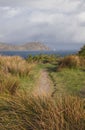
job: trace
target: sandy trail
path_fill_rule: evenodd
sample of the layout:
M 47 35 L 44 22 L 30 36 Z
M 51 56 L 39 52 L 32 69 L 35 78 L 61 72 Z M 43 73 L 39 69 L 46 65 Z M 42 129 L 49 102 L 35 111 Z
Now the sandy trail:
M 52 92 L 52 83 L 48 75 L 48 72 L 46 70 L 42 70 L 40 74 L 40 75 L 37 86 L 38 86 L 35 91 L 35 94 L 39 96 L 51 96 Z

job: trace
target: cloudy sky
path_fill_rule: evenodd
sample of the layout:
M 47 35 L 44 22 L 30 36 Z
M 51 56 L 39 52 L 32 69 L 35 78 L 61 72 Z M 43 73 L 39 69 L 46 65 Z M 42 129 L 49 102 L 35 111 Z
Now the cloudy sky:
M 17 44 L 33 41 L 38 41 L 42 42 L 47 45 L 53 48 L 62 49 L 77 49 L 82 46 L 85 42 L 85 0 L 0 0 L 0 42 L 12 43 Z

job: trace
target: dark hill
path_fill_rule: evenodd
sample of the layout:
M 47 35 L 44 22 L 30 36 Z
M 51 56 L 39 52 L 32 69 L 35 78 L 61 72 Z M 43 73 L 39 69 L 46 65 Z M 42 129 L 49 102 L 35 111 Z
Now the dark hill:
M 80 50 L 78 53 L 80 56 L 85 56 L 85 44 Z

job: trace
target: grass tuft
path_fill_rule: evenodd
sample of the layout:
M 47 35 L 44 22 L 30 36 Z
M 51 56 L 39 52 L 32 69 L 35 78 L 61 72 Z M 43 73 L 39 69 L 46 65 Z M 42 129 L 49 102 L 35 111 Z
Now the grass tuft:
M 77 56 L 70 55 L 72 56 L 67 56 L 61 59 L 60 58 L 59 64 L 59 68 L 57 69 L 66 68 L 76 68 L 80 66 L 80 58 Z
M 0 56 L 0 69 L 4 71 L 6 73 L 11 73 L 13 75 L 19 75 L 20 77 L 23 76 L 27 76 L 29 73 L 33 65 L 34 64 L 29 64 L 22 58 L 18 56 Z
M 20 81 L 19 83 L 18 77 L 13 76 L 10 74 L 5 74 L 4 72 L 0 72 L 0 92 L 1 94 L 6 92 L 7 93 L 11 93 L 9 94 L 14 95 L 17 91 L 17 90 L 20 86 Z
M 85 128 L 85 112 L 84 103 L 85 101 L 79 98 L 71 96 L 62 97 L 58 97 L 56 101 L 50 97 L 48 98 L 32 97 L 28 97 L 27 95 L 12 99 L 11 98 L 7 99 L 3 98 L 0 99 L 0 129 L 5 130 L 5 129 L 8 130 L 29 130 L 84 130 Z

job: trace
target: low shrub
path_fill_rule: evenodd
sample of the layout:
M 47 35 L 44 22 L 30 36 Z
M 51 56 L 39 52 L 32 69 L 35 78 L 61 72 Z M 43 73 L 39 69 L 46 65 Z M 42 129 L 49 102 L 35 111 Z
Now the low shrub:
M 30 61 L 32 63 L 36 62 L 34 63 L 56 63 L 58 58 L 59 57 L 55 55 L 51 55 L 42 54 L 33 56 L 32 55 L 28 56 L 27 60 L 30 64 Z
M 79 50 L 78 55 L 81 56 L 85 57 L 85 45 Z

